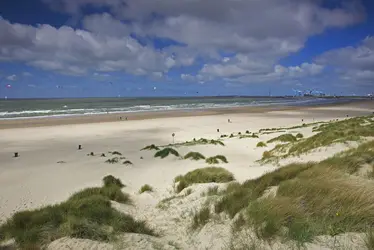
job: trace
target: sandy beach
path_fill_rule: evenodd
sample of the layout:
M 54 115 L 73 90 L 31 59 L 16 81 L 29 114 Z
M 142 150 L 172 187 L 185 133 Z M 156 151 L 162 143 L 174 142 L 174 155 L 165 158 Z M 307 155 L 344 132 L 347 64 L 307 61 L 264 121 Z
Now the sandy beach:
M 176 209 L 167 212 L 157 211 L 156 206 L 159 201 L 173 195 L 173 181 L 176 176 L 186 173 L 197 168 L 206 167 L 204 162 L 181 160 L 177 158 L 155 159 L 153 151 L 140 151 L 149 144 L 162 145 L 188 141 L 201 138 L 218 139 L 221 135 L 248 131 L 256 132 L 263 128 L 286 127 L 307 123 L 328 121 L 336 119 L 374 114 L 374 101 L 367 101 L 334 106 L 291 108 L 266 108 L 251 112 L 245 109 L 206 111 L 170 113 L 161 113 L 146 117 L 146 114 L 130 115 L 127 121 L 116 120 L 116 116 L 85 118 L 74 118 L 35 120 L 0 121 L 0 142 L 2 149 L 0 153 L 0 221 L 4 221 L 17 211 L 38 208 L 45 205 L 57 203 L 67 199 L 72 193 L 87 187 L 100 186 L 102 178 L 107 175 L 117 176 L 126 186 L 123 190 L 131 195 L 135 205 L 131 208 L 120 206 L 138 218 L 146 218 L 149 223 L 167 233 L 163 242 L 173 241 L 180 242 L 182 249 L 222 249 L 224 242 L 212 240 L 218 235 L 211 232 L 200 232 L 194 242 L 181 239 L 185 236 L 184 229 L 175 229 L 176 225 L 173 219 L 193 209 L 206 185 L 197 185 L 193 187 L 194 191 L 187 202 Z M 226 156 L 230 163 L 218 165 L 229 170 L 239 182 L 258 177 L 277 168 L 276 164 L 261 165 L 258 161 L 264 151 L 270 148 L 257 148 L 256 143 L 274 138 L 274 134 L 262 134 L 260 138 L 248 139 L 224 139 L 225 146 L 205 145 L 178 147 L 178 151 L 183 155 L 191 151 L 197 151 L 209 156 L 222 154 Z M 345 148 L 338 146 L 330 149 L 301 157 L 297 161 L 310 160 L 319 161 Z M 100 156 L 103 152 L 109 157 L 111 151 L 118 151 L 134 165 L 111 164 L 105 163 L 106 158 Z M 155 188 L 153 193 L 138 194 L 139 189 L 145 183 Z M 64 249 L 63 244 L 83 247 L 77 243 L 54 244 L 51 249 Z M 311 128 L 301 128 L 296 130 L 306 136 L 312 134 Z M 13 158 L 14 152 L 20 153 L 18 158 Z M 109 245 L 104 245 L 101 249 L 110 249 Z M 143 249 L 135 246 L 127 249 Z M 78 150 L 78 145 L 82 145 L 82 150 Z M 88 156 L 92 151 L 95 156 Z M 226 229 L 219 232 L 224 234 Z

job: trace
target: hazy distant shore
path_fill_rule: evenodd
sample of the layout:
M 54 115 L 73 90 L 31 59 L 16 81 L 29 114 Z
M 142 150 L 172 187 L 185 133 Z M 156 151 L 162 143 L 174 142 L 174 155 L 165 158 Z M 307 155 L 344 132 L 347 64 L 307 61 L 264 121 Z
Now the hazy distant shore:
M 8 119 L 0 120 L 0 129 L 36 127 L 62 125 L 81 124 L 94 123 L 117 122 L 119 121 L 124 122 L 127 120 L 138 120 L 162 118 L 177 117 L 205 116 L 230 114 L 253 113 L 261 113 L 273 111 L 302 110 L 307 110 L 313 107 L 347 106 L 352 105 L 365 107 L 374 102 L 373 100 L 352 100 L 344 103 L 339 103 L 317 104 L 301 106 L 281 105 L 256 106 L 246 107 L 236 107 L 220 108 L 198 109 L 175 110 L 163 111 L 153 111 L 131 112 L 103 114 L 78 115 L 66 116 L 35 117 L 31 118 Z M 346 114 L 350 116 L 355 114 Z

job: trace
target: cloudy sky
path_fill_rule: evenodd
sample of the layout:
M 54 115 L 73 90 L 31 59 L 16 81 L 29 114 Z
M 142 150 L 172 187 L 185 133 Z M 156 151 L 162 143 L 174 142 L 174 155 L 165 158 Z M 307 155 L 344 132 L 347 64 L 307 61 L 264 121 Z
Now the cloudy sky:
M 0 0 L 0 96 L 17 97 L 78 97 L 101 96 L 167 96 L 220 95 L 268 95 L 269 89 L 273 95 L 292 95 L 294 90 L 315 90 L 333 94 L 366 94 L 374 92 L 374 1 L 369 0 L 131 0 Z

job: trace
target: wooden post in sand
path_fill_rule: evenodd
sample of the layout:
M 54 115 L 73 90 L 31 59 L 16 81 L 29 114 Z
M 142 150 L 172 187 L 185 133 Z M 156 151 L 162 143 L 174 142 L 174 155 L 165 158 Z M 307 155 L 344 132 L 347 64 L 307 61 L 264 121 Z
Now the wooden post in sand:
M 82 149 L 82 145 L 78 145 L 78 150 L 81 150 Z
M 15 152 L 14 155 L 15 158 L 19 157 L 19 153 L 17 152 Z
M 220 132 L 219 128 L 218 130 L 217 128 L 217 132 Z

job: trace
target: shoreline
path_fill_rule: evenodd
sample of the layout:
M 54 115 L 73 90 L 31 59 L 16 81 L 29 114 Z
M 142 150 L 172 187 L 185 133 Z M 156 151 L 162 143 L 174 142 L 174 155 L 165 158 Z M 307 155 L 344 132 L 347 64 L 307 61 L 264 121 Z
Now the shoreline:
M 97 123 L 120 122 L 126 122 L 125 117 L 129 120 L 141 120 L 165 118 L 178 117 L 208 116 L 213 115 L 240 114 L 262 113 L 276 111 L 285 111 L 306 110 L 315 108 L 319 108 L 339 106 L 358 105 L 363 104 L 374 103 L 374 100 L 352 100 L 352 101 L 341 103 L 315 104 L 302 106 L 278 105 L 236 107 L 218 108 L 187 110 L 152 111 L 136 112 L 128 112 L 104 114 L 75 115 L 69 116 L 59 116 L 27 118 L 21 118 L 0 120 L 0 130 L 5 129 L 36 127 L 56 126 L 63 125 L 71 125 Z M 120 117 L 124 118 L 121 121 Z

